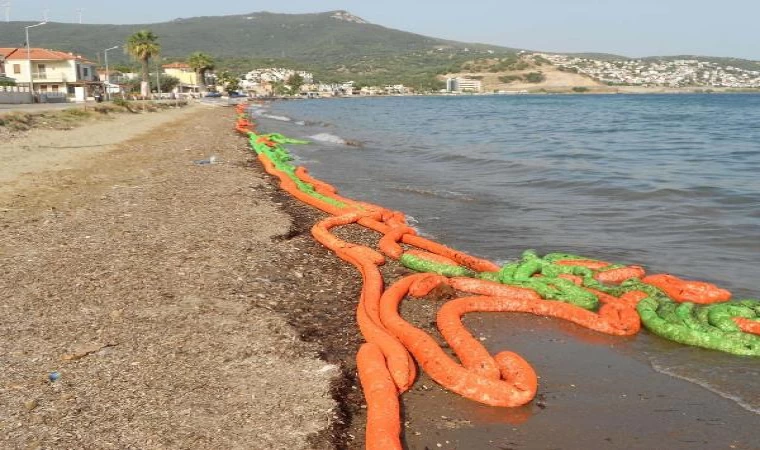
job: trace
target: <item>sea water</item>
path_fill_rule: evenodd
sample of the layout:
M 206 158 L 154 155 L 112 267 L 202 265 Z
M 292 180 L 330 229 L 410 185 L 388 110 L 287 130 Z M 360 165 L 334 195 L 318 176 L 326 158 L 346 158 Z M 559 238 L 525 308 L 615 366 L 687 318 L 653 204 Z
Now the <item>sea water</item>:
M 760 298 L 760 133 L 760 95 L 542 95 L 329 99 L 275 103 L 264 114 L 278 118 L 263 128 L 311 140 L 311 145 L 291 146 L 299 164 L 307 166 L 313 175 L 336 186 L 342 194 L 405 212 L 422 233 L 452 247 L 501 263 L 518 258 L 523 250 L 573 253 L 607 261 L 645 265 L 649 273 L 669 272 L 688 279 L 708 280 L 732 291 L 735 298 Z M 635 339 L 622 341 L 616 350 L 647 362 L 656 371 L 696 384 L 734 401 L 749 412 L 760 413 L 760 361 L 679 345 L 663 345 L 661 339 L 644 331 Z

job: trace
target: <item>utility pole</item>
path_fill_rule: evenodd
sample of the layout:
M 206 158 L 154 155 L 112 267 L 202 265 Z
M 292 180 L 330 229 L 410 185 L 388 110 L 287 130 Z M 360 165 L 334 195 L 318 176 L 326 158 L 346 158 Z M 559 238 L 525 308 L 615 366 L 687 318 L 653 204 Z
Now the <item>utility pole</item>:
M 110 83 L 110 76 L 108 58 L 108 51 L 120 48 L 120 46 L 118 45 L 104 50 L 104 54 L 106 69 L 106 82 L 105 86 L 106 94 L 106 99 L 110 101 L 110 91 L 109 87 Z
M 156 64 L 156 73 L 157 89 L 159 100 L 161 99 L 162 91 L 161 92 L 160 77 L 160 62 L 158 57 L 155 58 Z
M 41 26 L 46 24 L 48 22 L 42 22 L 37 24 L 28 26 L 25 27 L 27 53 L 27 55 L 29 74 L 29 83 L 30 95 L 31 103 L 34 103 L 34 92 L 33 77 L 31 55 L 31 49 L 29 37 L 29 28 Z
M 81 24 L 82 24 L 82 15 L 84 11 L 84 9 L 82 8 L 80 8 L 76 10 L 78 14 L 78 23 Z

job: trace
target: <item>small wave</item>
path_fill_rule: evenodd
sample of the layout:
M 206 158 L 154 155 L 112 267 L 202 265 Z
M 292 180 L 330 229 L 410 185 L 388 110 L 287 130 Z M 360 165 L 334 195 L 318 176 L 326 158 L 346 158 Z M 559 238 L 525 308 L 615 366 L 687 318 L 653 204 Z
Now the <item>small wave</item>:
M 340 145 L 346 145 L 347 141 L 340 137 L 329 133 L 320 133 L 315 135 L 309 136 L 311 140 L 322 142 Z
M 266 114 L 262 114 L 261 116 L 269 119 L 287 122 L 289 122 L 293 119 L 289 118 L 291 117 Z
M 297 122 L 293 122 L 297 125 L 301 126 L 305 126 L 306 124 L 306 122 L 304 121 L 295 121 Z
M 760 407 L 755 406 L 748 403 L 741 397 L 723 392 L 706 381 L 682 375 L 659 364 L 654 362 L 650 362 L 654 370 L 660 373 L 692 383 L 702 387 L 722 397 L 732 401 L 747 410 L 756 414 L 760 414 Z
M 305 123 L 304 124 L 308 126 L 323 127 L 328 127 L 332 126 L 332 124 L 328 122 L 320 121 L 315 121 L 307 120 L 303 122 Z
M 410 215 L 405 215 L 406 222 L 408 226 L 414 230 L 419 235 L 421 234 L 421 230 L 418 225 L 419 225 L 419 221 L 414 217 Z
M 427 238 L 432 240 L 436 240 L 436 236 L 423 230 L 419 225 L 419 221 L 414 217 L 410 215 L 405 215 L 407 225 L 411 228 L 416 232 L 418 236 Z
M 347 140 L 335 135 L 328 133 L 320 133 L 309 137 L 313 140 L 317 141 L 339 145 L 343 145 L 357 147 L 361 147 L 364 145 L 359 141 L 351 140 Z
M 475 201 L 474 198 L 465 194 L 458 192 L 446 190 L 438 190 L 426 189 L 415 186 L 395 186 L 390 189 L 401 192 L 406 192 L 416 194 L 423 196 L 452 200 L 471 201 Z

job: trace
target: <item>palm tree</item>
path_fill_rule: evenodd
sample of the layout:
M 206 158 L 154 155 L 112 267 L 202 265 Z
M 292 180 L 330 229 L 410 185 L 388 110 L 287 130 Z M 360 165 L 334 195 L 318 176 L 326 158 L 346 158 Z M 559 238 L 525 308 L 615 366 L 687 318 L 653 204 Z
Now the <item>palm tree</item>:
M 189 64 L 197 74 L 198 82 L 201 91 L 206 91 L 205 75 L 208 70 L 214 70 L 214 62 L 211 56 L 202 52 L 193 52 L 188 59 Z
M 129 37 L 125 49 L 132 57 L 140 61 L 142 65 L 141 95 L 146 98 L 149 94 L 149 62 L 150 58 L 158 55 L 161 48 L 158 42 L 158 36 L 149 30 L 140 30 Z

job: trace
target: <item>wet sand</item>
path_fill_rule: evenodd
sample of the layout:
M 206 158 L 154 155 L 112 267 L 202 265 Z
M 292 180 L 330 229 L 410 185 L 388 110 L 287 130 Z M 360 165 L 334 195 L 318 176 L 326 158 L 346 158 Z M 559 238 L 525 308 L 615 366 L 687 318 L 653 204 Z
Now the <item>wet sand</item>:
M 410 448 L 479 449 L 582 449 L 597 448 L 620 449 L 683 449 L 704 448 L 757 449 L 760 433 L 757 427 L 759 416 L 701 387 L 654 371 L 649 364 L 635 357 L 626 348 L 626 338 L 603 335 L 556 319 L 534 317 L 526 314 L 472 314 L 464 322 L 475 335 L 482 338 L 492 354 L 506 349 L 520 353 L 534 366 L 540 378 L 538 395 L 531 404 L 510 410 L 483 406 L 443 391 L 433 383 L 424 381 L 403 397 L 407 416 L 406 441 Z M 663 351 L 678 344 L 660 341 Z M 657 338 L 639 335 L 635 339 Z

